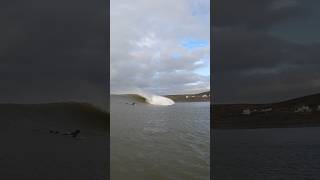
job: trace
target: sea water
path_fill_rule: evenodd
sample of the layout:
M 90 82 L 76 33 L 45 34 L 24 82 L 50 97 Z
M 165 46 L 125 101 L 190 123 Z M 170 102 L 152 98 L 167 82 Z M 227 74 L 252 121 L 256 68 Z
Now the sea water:
M 320 127 L 303 127 L 301 128 L 279 128 L 257 129 L 225 130 L 213 130 L 214 138 L 212 139 L 213 143 L 213 174 L 214 180 L 300 180 L 317 180 L 320 176 Z
M 208 180 L 210 173 L 210 140 L 209 103 L 202 102 L 200 103 L 176 103 L 170 106 L 157 106 L 141 102 L 134 105 L 130 105 L 135 100 L 119 96 L 111 96 L 111 128 L 110 126 L 111 135 L 110 139 L 111 143 L 111 180 L 121 180 L 125 179 L 138 180 L 146 179 L 155 180 Z

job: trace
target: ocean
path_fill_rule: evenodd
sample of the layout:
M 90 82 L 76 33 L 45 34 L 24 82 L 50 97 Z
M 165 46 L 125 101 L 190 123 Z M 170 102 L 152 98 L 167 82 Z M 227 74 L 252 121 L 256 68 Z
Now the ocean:
M 213 130 L 214 137 L 213 140 L 213 174 L 214 180 L 317 180 L 320 176 L 320 127 L 303 127 L 301 128 L 279 128 L 257 129 L 220 130 Z
M 210 175 L 210 110 L 208 102 L 180 103 L 176 103 L 170 106 L 161 106 L 149 104 L 138 98 L 121 95 L 112 95 L 110 106 L 110 142 L 111 150 L 110 154 L 111 162 L 111 180 L 121 180 L 125 179 L 136 180 L 148 179 L 157 180 L 208 180 Z

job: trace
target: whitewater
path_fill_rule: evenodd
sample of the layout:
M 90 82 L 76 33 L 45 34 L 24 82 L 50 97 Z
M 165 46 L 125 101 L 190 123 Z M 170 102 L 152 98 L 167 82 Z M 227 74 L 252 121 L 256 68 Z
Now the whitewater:
M 140 96 L 144 98 L 147 103 L 154 105 L 158 105 L 167 106 L 175 104 L 175 103 L 172 99 L 165 97 L 157 95 L 153 95 L 141 94 L 137 94 Z
M 129 91 L 123 91 L 120 93 L 114 95 L 126 96 L 135 100 L 139 102 L 141 102 L 141 101 L 152 105 L 163 106 L 169 106 L 175 104 L 175 103 L 172 99 L 162 96 L 151 93 L 146 92 L 141 90 L 133 90 Z

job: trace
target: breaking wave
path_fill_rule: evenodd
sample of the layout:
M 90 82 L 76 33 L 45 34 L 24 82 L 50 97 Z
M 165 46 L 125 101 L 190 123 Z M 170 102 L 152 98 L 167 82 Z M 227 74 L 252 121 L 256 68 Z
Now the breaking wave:
M 117 96 L 121 98 L 125 98 L 124 100 L 127 101 L 127 100 L 142 103 L 146 103 L 150 104 L 155 105 L 167 106 L 175 104 L 175 103 L 172 99 L 162 96 L 150 94 L 142 93 L 139 93 L 135 94 L 125 94 L 119 95 Z M 130 99 L 126 99 L 125 97 L 129 98 Z
M 174 103 L 175 102 L 171 99 L 166 97 L 155 95 L 148 95 L 142 94 L 144 95 L 138 94 L 143 97 L 147 103 L 154 105 L 165 105 L 163 106 L 173 105 Z
M 167 97 L 158 95 L 148 92 L 142 90 L 138 88 L 133 88 L 131 89 L 119 91 L 111 97 L 119 97 L 120 99 L 124 98 L 125 102 L 127 97 L 128 99 L 127 100 L 132 101 L 131 103 L 137 102 L 140 103 L 147 103 L 152 105 L 156 105 L 167 106 L 175 104 L 175 102 L 171 99 Z M 129 103 L 130 104 L 130 102 L 126 102 Z

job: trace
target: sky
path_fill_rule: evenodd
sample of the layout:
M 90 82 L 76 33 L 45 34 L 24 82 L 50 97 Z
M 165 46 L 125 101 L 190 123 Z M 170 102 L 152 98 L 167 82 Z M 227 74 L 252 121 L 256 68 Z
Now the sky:
M 210 90 L 210 61 L 209 57 L 210 53 L 210 0 L 177 0 L 173 1 L 169 0 L 111 0 L 110 25 L 110 83 L 111 93 L 124 93 L 141 91 L 158 94 L 166 94 L 195 93 Z
M 19 0 L 15 1 L 7 0 L 0 1 L 0 17 L 2 25 L 0 32 L 0 80 L 1 84 L 0 89 L 0 103 L 36 103 L 70 101 L 78 101 L 91 103 L 104 106 L 109 95 L 108 90 L 108 69 L 107 41 L 106 37 L 109 30 L 106 13 L 106 2 L 103 0 L 92 1 L 84 0 L 37 0 L 29 1 Z
M 320 2 L 316 0 L 216 0 L 212 9 L 211 28 L 214 46 L 209 44 L 210 32 L 209 25 L 209 0 L 178 0 L 174 1 L 164 0 L 153 1 L 147 0 L 111 0 L 110 25 L 110 70 L 108 66 L 108 61 L 106 37 L 109 32 L 105 0 L 92 1 L 84 0 L 33 0 L 32 2 L 4 0 L 0 2 L 0 18 L 2 23 L 0 47 L 0 102 L 31 103 L 65 101 L 73 100 L 91 102 L 95 104 L 106 104 L 108 96 L 108 76 L 110 71 L 110 78 L 111 91 L 116 92 L 138 89 L 158 94 L 170 94 L 196 92 L 209 89 L 210 81 L 215 103 L 254 103 L 273 102 L 320 92 L 320 37 L 319 33 L 320 29 Z M 213 57 L 209 62 L 210 46 Z M 211 67 L 211 80 L 209 74 L 209 63 Z
M 214 41 L 212 65 L 212 86 L 214 101 L 216 103 L 262 103 L 275 102 L 316 93 L 320 93 L 320 50 L 320 37 L 319 33 L 320 27 L 320 2 L 315 0 L 240 0 L 217 0 L 213 7 L 211 28 L 213 32 L 212 37 Z

